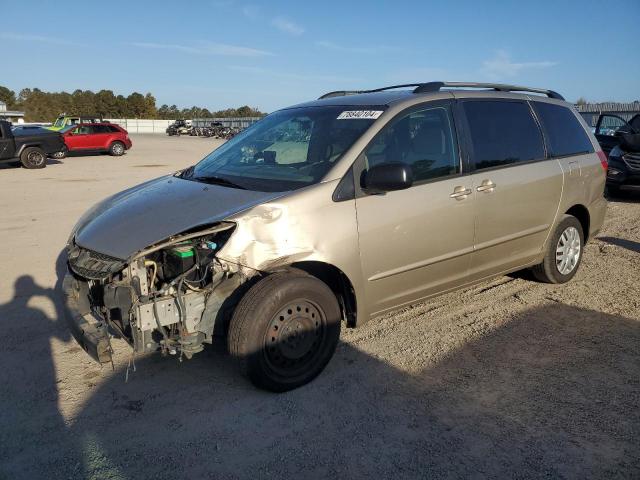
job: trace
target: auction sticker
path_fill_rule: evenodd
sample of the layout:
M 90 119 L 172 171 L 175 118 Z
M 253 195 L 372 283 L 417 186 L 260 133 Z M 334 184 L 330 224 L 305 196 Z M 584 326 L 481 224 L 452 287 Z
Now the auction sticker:
M 361 110 L 363 111 L 343 111 L 336 119 L 377 119 L 384 112 L 382 111 Z

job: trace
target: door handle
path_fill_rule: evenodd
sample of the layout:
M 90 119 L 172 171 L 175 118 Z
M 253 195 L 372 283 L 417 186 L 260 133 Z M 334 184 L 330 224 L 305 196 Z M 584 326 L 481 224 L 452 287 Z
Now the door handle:
M 467 188 L 463 186 L 457 186 L 454 188 L 454 192 L 450 194 L 450 198 L 453 198 L 457 200 L 462 200 L 466 199 L 468 195 L 472 194 L 472 190 Z
M 491 181 L 492 180 L 486 179 L 481 182 L 481 184 L 475 189 L 479 192 L 492 192 L 495 190 L 496 184 Z

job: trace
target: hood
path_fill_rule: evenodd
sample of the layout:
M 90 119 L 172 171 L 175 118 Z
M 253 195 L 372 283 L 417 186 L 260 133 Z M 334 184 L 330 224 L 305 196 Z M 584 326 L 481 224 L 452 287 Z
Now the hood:
M 74 229 L 76 244 L 84 248 L 124 260 L 144 248 L 195 227 L 208 225 L 223 220 L 229 216 L 283 195 L 283 192 L 258 192 L 201 183 L 172 176 L 166 176 L 137 186 L 110 197 L 90 209 L 80 220 Z

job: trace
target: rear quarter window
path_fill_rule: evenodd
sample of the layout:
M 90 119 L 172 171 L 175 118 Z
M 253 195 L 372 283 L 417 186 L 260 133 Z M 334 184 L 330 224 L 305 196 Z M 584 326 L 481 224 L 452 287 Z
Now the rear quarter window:
M 533 107 L 538 117 L 544 132 L 547 142 L 550 155 L 555 157 L 581 154 L 594 152 L 593 146 L 587 134 L 574 114 L 569 108 L 559 105 L 537 102 L 532 102 Z
M 94 133 L 98 134 L 109 133 L 110 133 L 110 129 L 108 126 L 102 125 L 94 125 L 93 128 Z
M 108 126 L 109 131 L 113 133 L 121 133 L 121 130 L 114 126 Z
M 542 134 L 531 112 L 529 105 L 525 101 L 477 100 L 463 102 L 463 106 L 469 127 L 473 150 L 473 157 L 476 169 L 492 168 L 541 159 L 545 158 Z

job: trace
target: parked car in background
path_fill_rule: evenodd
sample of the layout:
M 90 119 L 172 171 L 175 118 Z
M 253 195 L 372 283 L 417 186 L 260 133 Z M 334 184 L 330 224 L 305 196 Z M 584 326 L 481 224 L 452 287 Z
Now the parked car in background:
M 64 129 L 62 135 L 67 150 L 53 158 L 63 158 L 69 152 L 106 152 L 113 156 L 120 156 L 133 146 L 127 131 L 117 125 L 109 123 L 81 123 L 83 124 L 73 125 Z
M 608 155 L 612 149 L 620 144 L 625 135 L 640 133 L 640 114 L 636 114 L 634 117 L 627 121 L 620 116 L 615 114 L 601 114 L 598 118 L 594 132 L 595 136 L 604 152 Z
M 570 281 L 580 267 L 585 243 L 600 231 L 607 206 L 604 196 L 606 157 L 575 108 L 554 91 L 495 84 L 428 82 L 359 92 L 332 92 L 310 102 L 274 112 L 191 167 L 115 194 L 86 212 L 71 232 L 67 246 L 69 271 L 63 284 L 72 333 L 88 353 L 101 362 L 111 362 L 109 330 L 127 341 L 136 353 L 157 351 L 190 359 L 209 343 L 226 339 L 229 351 L 256 385 L 272 391 L 290 390 L 310 381 L 322 371 L 336 350 L 342 323 L 353 328 L 375 317 L 434 296 L 528 267 L 539 281 L 558 284 Z
M 192 127 L 192 121 L 190 120 L 178 119 L 168 126 L 166 130 L 167 135 L 172 136 L 189 135 L 191 131 Z
M 94 115 L 74 116 L 63 114 L 61 114 L 52 125 L 48 129 L 55 131 L 60 131 L 72 125 L 76 125 L 82 123 L 99 123 L 103 121 L 101 115 Z
M 612 194 L 618 194 L 623 190 L 640 190 L 640 114 L 635 115 L 628 122 L 618 115 L 612 114 L 601 114 L 597 121 L 595 129 L 595 136 L 603 150 L 608 155 L 607 190 Z
M 47 161 L 47 156 L 52 156 L 60 151 L 64 150 L 64 143 L 60 134 L 46 129 L 20 128 L 13 130 L 10 123 L 5 121 L 0 121 L 0 163 L 15 163 L 29 169 L 34 169 L 45 168 Z

